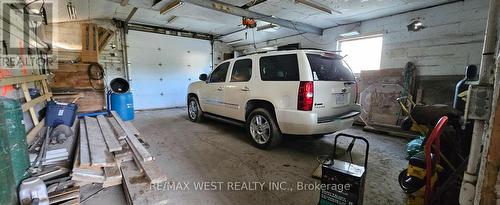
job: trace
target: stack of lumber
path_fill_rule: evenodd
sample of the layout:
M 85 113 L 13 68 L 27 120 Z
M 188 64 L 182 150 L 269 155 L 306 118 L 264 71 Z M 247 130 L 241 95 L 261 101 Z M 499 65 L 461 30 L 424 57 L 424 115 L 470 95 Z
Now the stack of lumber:
M 80 194 L 79 192 L 80 190 L 78 186 L 72 186 L 74 187 L 65 188 L 67 189 L 58 190 L 48 193 L 49 201 L 50 204 L 67 205 L 76 205 L 80 204 Z
M 103 187 L 108 187 L 122 184 L 124 181 L 125 192 L 128 192 L 126 184 L 131 180 L 123 174 L 123 167 L 136 166 L 139 171 L 137 175 L 131 177 L 138 178 L 142 178 L 144 183 L 148 185 L 154 183 L 165 182 L 166 176 L 162 174 L 153 157 L 139 140 L 140 134 L 134 126 L 130 123 L 123 121 L 116 112 L 112 111 L 112 116 L 108 117 L 101 115 L 94 117 L 86 117 L 80 121 L 79 134 L 80 138 L 75 156 L 75 160 L 72 172 L 72 180 L 76 181 L 81 185 L 92 183 L 102 183 Z M 127 198 L 130 204 L 134 204 L 134 200 Z M 135 193 L 126 193 L 127 196 L 136 195 Z

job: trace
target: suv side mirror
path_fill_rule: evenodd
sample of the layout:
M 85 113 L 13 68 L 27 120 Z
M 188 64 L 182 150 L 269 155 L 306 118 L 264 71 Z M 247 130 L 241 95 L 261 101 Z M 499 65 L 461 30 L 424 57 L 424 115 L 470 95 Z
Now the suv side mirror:
M 204 81 L 206 81 L 208 78 L 207 74 L 202 74 L 199 76 L 199 80 Z

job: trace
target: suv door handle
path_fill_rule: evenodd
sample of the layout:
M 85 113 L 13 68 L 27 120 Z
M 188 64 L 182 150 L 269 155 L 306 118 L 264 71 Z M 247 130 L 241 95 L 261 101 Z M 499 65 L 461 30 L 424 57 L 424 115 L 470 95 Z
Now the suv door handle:
M 251 91 L 249 90 L 251 89 L 246 86 L 240 89 L 243 91 Z
M 217 89 L 218 91 L 222 91 L 224 89 L 222 87 L 218 87 Z

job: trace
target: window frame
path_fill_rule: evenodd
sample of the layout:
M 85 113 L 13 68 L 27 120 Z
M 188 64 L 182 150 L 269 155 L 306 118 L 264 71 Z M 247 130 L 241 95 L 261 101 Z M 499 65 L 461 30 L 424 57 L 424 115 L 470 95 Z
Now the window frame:
M 382 38 L 382 44 L 380 52 L 380 62 L 379 69 L 376 70 L 380 70 L 382 69 L 381 64 L 382 66 L 382 58 L 384 46 L 383 44 L 384 42 L 384 35 L 385 34 L 376 32 L 377 33 L 372 33 L 364 35 L 357 36 L 351 37 L 341 37 L 337 38 L 337 43 L 336 47 L 338 51 L 342 51 L 342 43 L 345 42 L 361 40 L 373 38 Z M 348 65 L 350 66 L 353 74 L 356 76 L 359 76 L 362 70 L 361 68 L 357 74 L 351 66 L 353 65 Z M 347 60 L 346 63 L 347 65 Z
M 231 75 L 229 81 L 230 82 L 248 82 L 252 79 L 253 75 L 253 59 L 249 58 L 245 58 L 243 59 L 239 59 L 233 62 L 231 71 Z M 236 67 L 235 67 L 238 62 L 241 61 L 245 61 L 248 60 L 250 61 L 250 78 L 249 76 L 248 80 L 242 81 L 234 81 L 233 78 L 234 72 Z
M 227 81 L 227 74 L 230 68 L 230 62 L 224 62 L 219 65 L 212 71 L 208 77 L 207 83 L 223 83 Z M 222 68 L 220 67 L 224 65 L 224 64 L 228 64 L 227 67 L 225 77 L 223 81 L 219 81 L 215 82 L 211 81 L 211 78 L 214 72 L 218 70 L 216 69 Z

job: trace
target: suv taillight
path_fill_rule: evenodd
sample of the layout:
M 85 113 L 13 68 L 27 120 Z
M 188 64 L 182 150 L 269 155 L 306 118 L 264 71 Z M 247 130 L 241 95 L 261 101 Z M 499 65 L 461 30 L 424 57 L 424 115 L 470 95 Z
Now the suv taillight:
M 314 85 L 313 81 L 301 81 L 299 87 L 298 94 L 298 98 L 297 109 L 300 110 L 307 111 L 311 111 L 313 106 L 314 90 Z

